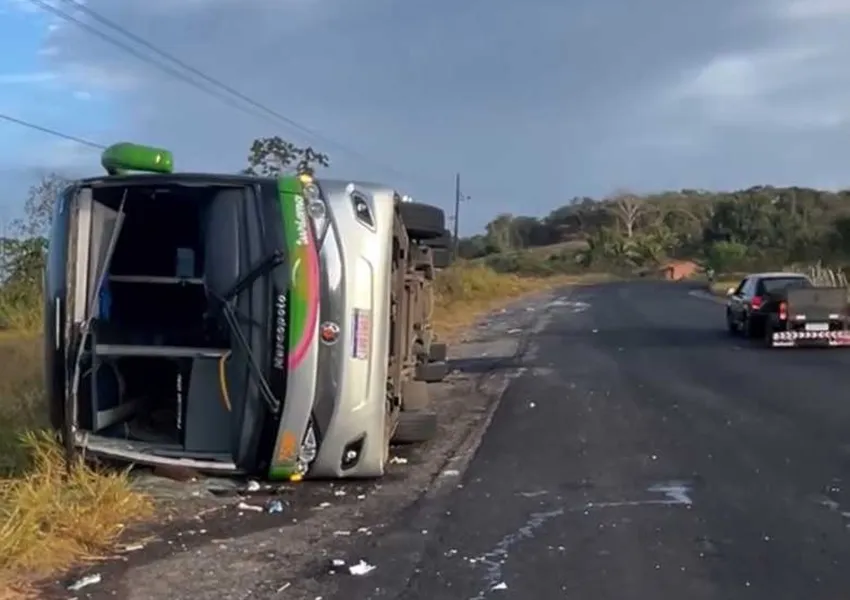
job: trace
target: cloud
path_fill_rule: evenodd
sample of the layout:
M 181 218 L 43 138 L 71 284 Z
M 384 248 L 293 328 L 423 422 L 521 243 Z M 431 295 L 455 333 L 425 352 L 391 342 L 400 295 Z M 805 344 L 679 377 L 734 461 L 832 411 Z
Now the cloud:
M 58 75 L 54 72 L 42 71 L 27 73 L 16 73 L 0 74 L 0 86 L 13 85 L 18 85 L 39 84 L 56 81 Z
M 760 43 L 719 52 L 702 62 L 684 69 L 660 94 L 661 105 L 670 109 L 696 113 L 700 119 L 727 126 L 739 126 L 749 129 L 768 128 L 773 131 L 800 131 L 837 128 L 850 124 L 850 72 L 845 68 L 850 60 L 850 39 L 845 35 L 846 25 L 838 27 L 833 17 L 850 15 L 850 0 L 793 0 L 783 3 L 772 2 L 749 14 L 748 24 L 761 27 Z
M 850 1 L 846 0 L 794 0 L 780 4 L 776 14 L 782 18 L 794 21 L 821 19 L 850 18 Z
M 846 2 L 819 0 L 715 0 L 709 4 L 667 0 L 525 0 L 432 0 L 428 3 L 379 0 L 87 0 L 88 7 L 273 110 L 319 133 L 318 137 L 256 109 L 239 110 L 220 99 L 221 91 L 204 92 L 70 24 L 48 31 L 40 59 L 66 89 L 93 93 L 98 103 L 73 103 L 99 121 L 67 121 L 66 131 L 91 133 L 97 141 L 130 140 L 172 148 L 180 169 L 233 171 L 242 167 L 252 138 L 275 134 L 330 153 L 334 175 L 384 180 L 419 198 L 450 205 L 454 172 L 461 171 L 466 193 L 472 195 L 462 227 L 479 228 L 496 211 L 546 212 L 564 196 L 604 194 L 619 186 L 636 190 L 672 187 L 731 187 L 790 179 L 839 182 L 848 177 L 842 159 L 850 111 L 850 39 L 846 35 Z M 156 54 L 123 39 L 153 61 Z M 534 177 L 505 177 L 518 171 Z

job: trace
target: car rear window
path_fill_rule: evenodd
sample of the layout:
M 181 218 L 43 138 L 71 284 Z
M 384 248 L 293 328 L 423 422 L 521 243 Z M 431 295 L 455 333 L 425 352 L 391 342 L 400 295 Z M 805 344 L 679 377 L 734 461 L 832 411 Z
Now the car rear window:
M 780 278 L 767 278 L 762 280 L 762 286 L 764 293 L 769 294 L 781 291 L 790 288 L 798 288 L 811 287 L 811 282 L 804 277 L 784 277 Z

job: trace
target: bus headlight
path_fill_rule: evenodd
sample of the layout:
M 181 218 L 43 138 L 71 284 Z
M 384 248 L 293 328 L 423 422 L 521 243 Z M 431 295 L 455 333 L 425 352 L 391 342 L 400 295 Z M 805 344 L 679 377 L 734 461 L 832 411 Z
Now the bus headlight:
M 314 427 L 311 421 L 308 427 L 301 445 L 298 457 L 298 472 L 302 474 L 306 474 L 312 463 L 316 458 L 318 453 L 318 447 L 317 438 Z

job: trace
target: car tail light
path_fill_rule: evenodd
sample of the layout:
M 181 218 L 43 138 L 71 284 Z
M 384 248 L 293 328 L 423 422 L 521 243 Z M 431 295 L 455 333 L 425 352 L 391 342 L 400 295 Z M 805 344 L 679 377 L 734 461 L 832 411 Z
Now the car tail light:
M 778 311 L 779 319 L 782 320 L 787 320 L 788 315 L 787 310 L 787 302 L 782 302 L 779 304 Z
M 756 310 L 760 309 L 763 303 L 763 298 L 759 296 L 754 296 L 751 300 L 751 309 Z

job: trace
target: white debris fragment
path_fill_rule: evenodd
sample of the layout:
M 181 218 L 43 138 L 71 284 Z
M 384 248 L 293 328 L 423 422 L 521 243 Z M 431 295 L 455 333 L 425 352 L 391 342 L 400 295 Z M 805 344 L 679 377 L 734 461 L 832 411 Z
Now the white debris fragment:
M 593 330 L 592 328 L 592 333 L 598 333 L 599 330 L 595 328 Z
M 408 459 L 403 457 L 394 456 L 388 461 L 392 464 L 406 464 L 408 463 Z
M 522 330 L 518 328 L 512 328 L 507 331 L 507 334 L 511 335 L 521 333 Z
M 101 574 L 92 574 L 81 578 L 66 588 L 70 591 L 78 591 L 86 587 L 100 583 L 102 580 Z
M 315 508 L 318 509 L 323 509 L 331 506 L 331 503 L 329 502 L 322 502 Z
M 506 583 L 502 582 L 500 582 L 492 587 L 491 590 L 506 590 L 508 587 Z
M 260 483 L 254 480 L 250 480 L 247 485 L 247 488 L 246 488 L 248 492 L 256 492 L 260 490 L 261 488 Z
M 345 530 L 338 530 L 333 532 L 333 536 L 339 537 L 344 536 L 350 536 L 352 532 Z
M 532 498 L 547 495 L 549 491 L 541 490 L 534 491 L 520 492 L 520 495 L 527 498 Z
M 351 575 L 359 576 L 368 574 L 376 568 L 375 566 L 369 564 L 362 560 L 360 560 L 357 564 L 348 566 L 348 568 Z
M 528 406 L 530 407 L 528 408 L 534 408 L 536 407 L 536 403 L 534 402 L 529 402 Z
M 339 490 L 335 490 L 334 495 L 338 497 L 341 497 L 346 495 L 346 491 L 342 489 L 337 489 Z
M 243 502 L 239 502 L 237 506 L 238 509 L 244 511 L 248 511 L 263 512 L 264 510 L 263 506 L 254 505 Z
M 332 562 L 332 566 L 337 567 L 341 567 L 345 565 L 345 561 L 341 559 L 333 559 Z
M 453 469 L 447 469 L 443 471 L 442 471 L 441 475 L 444 476 L 450 477 L 459 476 L 460 473 L 459 470 Z
M 144 544 L 130 544 L 132 545 L 128 545 L 124 546 L 121 550 L 126 553 L 127 552 L 132 552 L 140 550 L 144 548 Z

